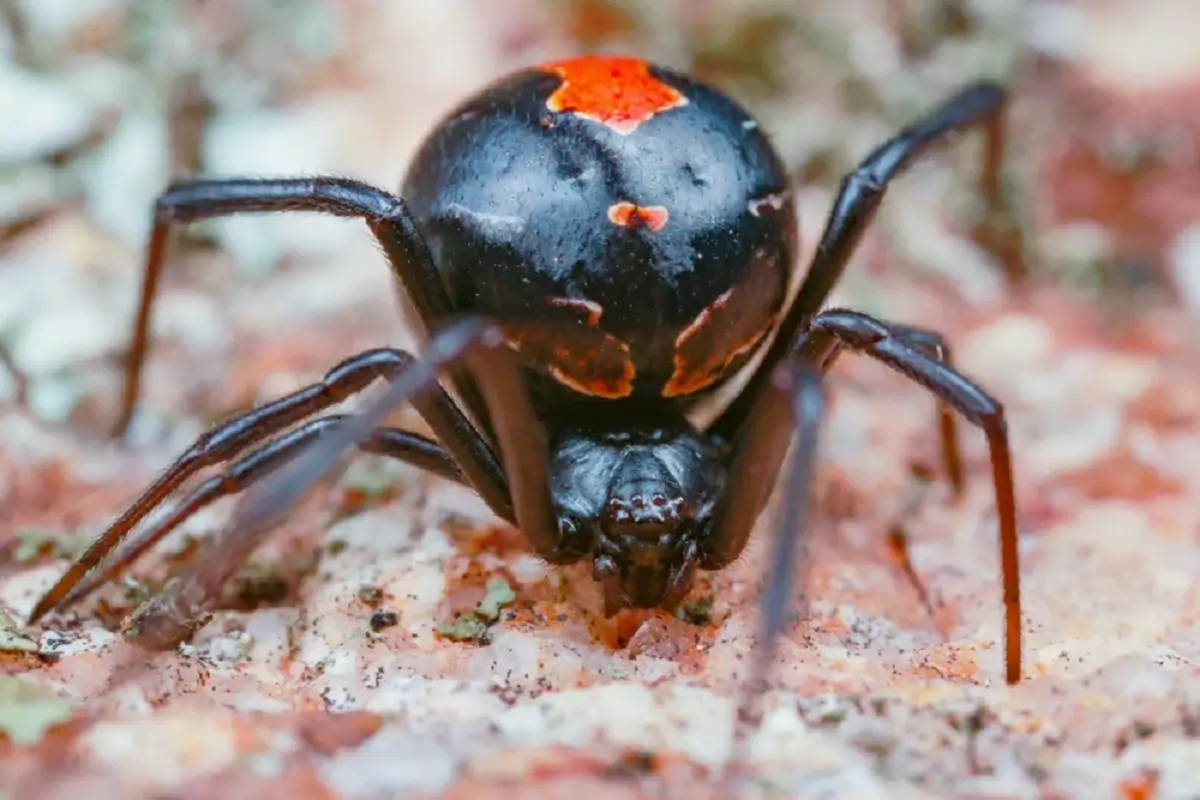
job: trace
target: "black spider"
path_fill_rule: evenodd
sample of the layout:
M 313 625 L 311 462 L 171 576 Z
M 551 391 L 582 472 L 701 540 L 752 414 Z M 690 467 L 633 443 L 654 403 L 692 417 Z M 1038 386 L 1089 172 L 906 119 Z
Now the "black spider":
M 999 199 L 1005 93 L 992 83 L 971 85 L 873 151 L 844 181 L 808 271 L 790 307 L 785 301 L 798 250 L 794 202 L 783 164 L 755 121 L 727 96 L 684 75 L 631 58 L 592 56 L 542 65 L 499 80 L 456 109 L 426 138 L 398 196 L 345 178 L 203 180 L 172 185 L 158 198 L 118 429 L 123 430 L 135 405 L 168 231 L 179 223 L 245 212 L 303 210 L 364 219 L 378 240 L 400 285 L 433 334 L 422 360 L 395 349 L 374 349 L 343 360 L 320 382 L 230 420 L 204 435 L 139 498 L 37 604 L 33 619 L 76 600 L 107 580 L 199 507 L 256 484 L 237 507 L 229 533 L 213 540 L 185 575 L 139 612 L 133 638 L 150 646 L 169 646 L 189 634 L 214 594 L 273 522 L 350 447 L 391 456 L 474 488 L 498 516 L 519 527 L 537 554 L 556 565 L 590 558 L 610 615 L 625 607 L 673 607 L 689 592 L 697 569 L 720 570 L 740 555 L 782 472 L 785 505 L 764 600 L 760 671 L 767 662 L 792 597 L 797 546 L 808 522 L 811 473 L 824 404 L 820 377 L 844 347 L 866 353 L 921 383 L 939 397 L 946 460 L 956 490 L 963 482 L 950 408 L 982 428 L 989 440 L 998 508 L 1006 622 L 1006 679 L 1020 679 L 1020 607 L 1016 517 L 1009 448 L 1002 406 L 948 363 L 948 350 L 938 334 L 822 306 L 879 205 L 888 183 L 919 155 L 955 131 L 981 124 L 987 133 L 983 181 L 989 199 Z M 230 460 L 251 451 L 199 487 L 102 570 L 84 580 L 147 514 L 199 469 Z M 698 431 L 683 413 L 766 349 L 745 387 L 710 426 Z M 381 378 L 391 385 L 359 415 L 310 418 Z M 438 440 L 380 425 L 390 407 L 411 400 Z M 450 367 L 462 410 L 436 381 Z

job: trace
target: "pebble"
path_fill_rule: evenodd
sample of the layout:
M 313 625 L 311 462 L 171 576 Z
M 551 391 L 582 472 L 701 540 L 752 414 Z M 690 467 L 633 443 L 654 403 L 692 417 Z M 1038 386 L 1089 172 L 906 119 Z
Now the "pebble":
M 10 63 L 0 70 L 0 120 L 13 121 L 0 126 L 0 167 L 42 157 L 71 146 L 84 138 L 96 121 L 100 108 L 93 100 L 60 78 L 39 74 Z

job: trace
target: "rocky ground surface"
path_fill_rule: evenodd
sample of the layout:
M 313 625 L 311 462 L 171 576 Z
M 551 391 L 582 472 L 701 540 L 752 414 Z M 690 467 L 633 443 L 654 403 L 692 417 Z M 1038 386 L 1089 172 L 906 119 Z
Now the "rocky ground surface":
M 488 3 L 278 3 L 248 17 L 239 4 L 95 0 L 85 3 L 5 2 L 0 119 L 26 121 L 0 129 L 0 338 L 29 377 L 27 410 L 0 379 L 0 797 L 252 797 L 274 788 L 301 798 L 566 796 L 1045 797 L 1191 798 L 1199 794 L 1200 585 L 1200 368 L 1200 184 L 1194 3 L 937 2 L 805 4 L 739 3 Z M 547 569 L 466 490 L 364 457 L 304 505 L 231 582 L 218 613 L 187 646 L 152 655 L 123 641 L 119 623 L 226 518 L 227 502 L 196 516 L 114 588 L 33 628 L 22 624 L 37 598 L 149 480 L 215 419 L 300 386 L 358 347 L 414 344 L 377 252 L 359 225 L 304 217 L 259 217 L 200 227 L 177 249 L 158 310 L 144 402 L 128 444 L 108 441 L 151 198 L 172 173 L 345 173 L 391 187 L 424 131 L 453 102 L 502 70 L 583 47 L 635 49 L 704 73 L 748 99 L 805 182 L 799 210 L 809 249 L 841 175 L 879 140 L 972 74 L 1013 76 L 1011 187 L 1032 284 L 1010 292 L 969 237 L 978 145 L 966 139 L 896 185 L 838 294 L 837 302 L 947 332 L 959 364 L 1006 404 L 1016 462 L 1025 612 L 1024 682 L 1003 684 L 995 509 L 984 437 L 963 425 L 969 484 L 957 503 L 938 479 L 933 404 L 922 389 L 864 359 L 845 359 L 830 382 L 835 407 L 823 439 L 807 586 L 811 609 L 780 645 L 761 719 L 735 722 L 735 701 L 753 648 L 770 519 L 736 565 L 703 578 L 681 614 L 605 619 L 587 568 Z M 732 757 L 735 729 L 748 749 Z M 908 551 L 888 546 L 899 530 Z

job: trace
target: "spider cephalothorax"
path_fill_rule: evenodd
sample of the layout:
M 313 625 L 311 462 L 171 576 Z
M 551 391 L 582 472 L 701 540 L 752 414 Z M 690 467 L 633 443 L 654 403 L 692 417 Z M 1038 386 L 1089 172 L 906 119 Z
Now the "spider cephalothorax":
M 604 586 L 606 609 L 611 614 L 624 607 L 674 607 L 690 589 L 698 563 L 702 560 L 714 510 L 725 482 L 724 452 L 688 426 L 678 424 L 637 429 L 583 429 L 570 432 L 556 442 L 551 465 L 551 490 L 564 527 L 580 538 L 593 558 L 593 574 Z

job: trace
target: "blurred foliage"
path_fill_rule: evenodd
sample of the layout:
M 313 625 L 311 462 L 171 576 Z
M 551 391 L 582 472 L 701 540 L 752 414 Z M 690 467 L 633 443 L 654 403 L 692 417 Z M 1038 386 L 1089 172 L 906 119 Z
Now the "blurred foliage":
M 540 4 L 560 32 L 580 50 L 632 50 L 693 73 L 726 89 L 751 107 L 775 134 L 782 154 L 804 180 L 832 183 L 855 164 L 866 144 L 919 113 L 966 74 L 1008 75 L 1018 57 L 1018 3 L 989 0 L 894 0 L 888 3 L 808 0 L 543 0 L 529 3 L 532 14 Z M 79 0 L 71 14 L 68 0 L 0 0 L 19 58 L 39 70 L 58 71 L 71 55 L 100 54 L 123 65 L 129 89 L 120 99 L 125 106 L 154 106 L 169 120 L 171 173 L 200 171 L 200 143 L 208 120 L 222 111 L 253 110 L 287 103 L 348 53 L 348 19 L 363 10 L 325 0 L 258 0 L 252 3 L 205 0 Z M 904 69 L 885 69 L 879 66 L 897 56 Z

